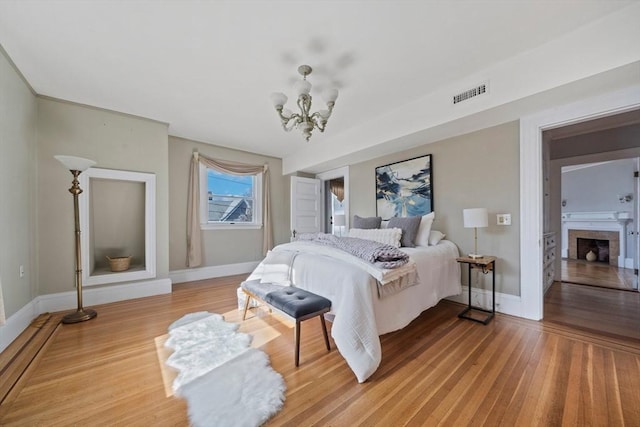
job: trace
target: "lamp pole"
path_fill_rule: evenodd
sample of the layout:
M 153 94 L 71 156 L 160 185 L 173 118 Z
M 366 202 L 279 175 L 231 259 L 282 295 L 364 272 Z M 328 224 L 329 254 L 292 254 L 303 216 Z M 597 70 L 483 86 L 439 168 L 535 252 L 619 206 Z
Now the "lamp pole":
M 80 187 L 78 178 L 81 173 L 89 167 L 96 163 L 91 160 L 69 156 L 53 156 L 69 169 L 73 176 L 72 186 L 68 191 L 72 194 L 73 198 L 75 233 L 75 281 L 77 296 L 77 308 L 75 312 L 69 313 L 63 316 L 62 323 L 68 324 L 81 322 L 89 320 L 97 316 L 97 312 L 92 309 L 87 309 L 83 307 L 82 294 L 82 271 L 81 248 L 81 237 L 79 207 L 79 203 L 78 198 L 82 191 Z

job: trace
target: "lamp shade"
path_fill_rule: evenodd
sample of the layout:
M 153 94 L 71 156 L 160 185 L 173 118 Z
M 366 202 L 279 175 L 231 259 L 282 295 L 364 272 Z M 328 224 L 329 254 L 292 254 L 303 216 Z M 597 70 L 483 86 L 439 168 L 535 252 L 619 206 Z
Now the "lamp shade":
M 463 209 L 463 220 L 465 228 L 479 228 L 488 227 L 488 212 L 486 208 L 472 208 L 468 209 Z
M 275 107 L 284 106 L 286 103 L 288 99 L 286 95 L 280 92 L 275 92 L 270 95 L 271 100 L 274 106 Z
M 334 218 L 333 222 L 335 226 L 339 226 L 341 227 L 346 225 L 346 218 L 344 214 L 336 214 L 335 216 L 334 214 Z
M 75 170 L 81 172 L 96 164 L 96 162 L 92 160 L 73 156 L 61 155 L 55 155 L 54 158 L 59 161 L 68 169 L 72 171 Z

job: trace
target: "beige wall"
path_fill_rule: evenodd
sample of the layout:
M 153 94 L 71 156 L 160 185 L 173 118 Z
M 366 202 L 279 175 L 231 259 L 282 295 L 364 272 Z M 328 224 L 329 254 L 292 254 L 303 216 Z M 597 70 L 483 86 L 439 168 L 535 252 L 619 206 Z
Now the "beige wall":
M 478 252 L 498 256 L 496 276 L 496 291 L 520 296 L 519 270 L 519 130 L 518 121 L 486 129 L 350 166 L 350 215 L 371 216 L 376 214 L 374 170 L 379 166 L 432 153 L 434 204 L 436 216 L 433 228 L 446 234 L 448 239 L 457 244 L 462 254 L 474 251 L 473 229 L 465 229 L 462 225 L 462 212 L 464 208 L 485 207 L 489 210 L 489 227 L 478 231 Z M 496 226 L 496 213 L 511 213 L 512 226 Z M 465 269 L 462 283 L 468 282 Z M 490 288 L 490 281 L 485 280 L 484 286 Z
M 32 300 L 36 293 L 37 285 L 37 267 L 35 253 L 36 243 L 36 184 L 37 168 L 36 164 L 37 104 L 35 96 L 8 59 L 0 46 L 0 277 L 6 317 L 10 317 Z M 19 269 L 22 264 L 25 269 L 25 276 L 20 278 Z
M 170 271 L 186 269 L 186 221 L 187 195 L 190 161 L 193 151 L 197 151 L 205 156 L 222 160 L 240 162 L 250 164 L 268 164 L 270 169 L 273 227 L 275 244 L 283 243 L 289 239 L 289 178 L 282 175 L 282 161 L 279 159 L 174 137 L 169 137 L 169 163 L 170 185 L 169 189 L 170 209 Z M 223 265 L 263 260 L 262 248 L 263 230 L 239 230 L 202 230 L 204 259 L 202 267 Z
M 156 278 L 167 278 L 169 270 L 168 237 L 169 230 L 168 169 L 168 129 L 166 124 L 119 113 L 46 98 L 38 98 L 38 198 L 39 202 L 38 225 L 39 295 L 74 290 L 74 259 L 73 212 L 72 197 L 68 192 L 72 177 L 53 157 L 56 153 L 89 158 L 97 162 L 96 167 L 141 172 L 154 173 L 156 177 Z

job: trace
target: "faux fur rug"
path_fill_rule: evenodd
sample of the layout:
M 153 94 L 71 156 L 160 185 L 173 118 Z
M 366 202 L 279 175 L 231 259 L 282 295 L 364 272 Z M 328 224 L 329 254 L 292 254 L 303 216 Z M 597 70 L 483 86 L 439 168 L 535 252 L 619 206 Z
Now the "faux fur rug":
M 282 376 L 271 368 L 268 356 L 262 351 L 250 348 L 251 336 L 237 331 L 239 325 L 225 322 L 221 315 L 207 312 L 199 312 L 186 315 L 169 326 L 169 338 L 164 345 L 174 349 L 174 353 L 168 358 L 166 364 L 180 371 L 173 384 L 174 393 L 187 401 L 190 422 L 194 426 L 259 426 L 280 410 L 284 403 L 286 387 Z

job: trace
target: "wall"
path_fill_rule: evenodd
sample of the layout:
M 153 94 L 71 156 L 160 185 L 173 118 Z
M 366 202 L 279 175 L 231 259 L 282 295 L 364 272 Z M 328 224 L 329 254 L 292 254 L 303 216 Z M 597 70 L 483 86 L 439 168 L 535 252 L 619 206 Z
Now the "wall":
M 186 269 L 186 230 L 188 182 L 191 157 L 195 150 L 207 157 L 250 164 L 268 164 L 270 169 L 273 228 L 275 245 L 289 240 L 289 178 L 282 175 L 282 161 L 279 159 L 170 136 L 169 141 L 169 163 L 170 185 L 169 189 L 170 209 L 170 271 Z M 204 261 L 201 267 L 218 266 L 257 261 L 264 259 L 262 251 L 263 229 L 240 230 L 203 230 L 203 247 Z
M 0 277 L 6 318 L 8 318 L 30 302 L 36 294 L 37 284 L 37 266 L 35 254 L 36 242 L 36 182 L 38 171 L 36 163 L 37 111 L 36 98 L 31 89 L 23 80 L 0 46 Z M 22 264 L 25 270 L 24 277 L 20 278 L 19 269 Z
M 156 174 L 156 270 L 158 279 L 167 278 L 169 270 L 168 235 L 169 226 L 168 171 L 168 128 L 166 124 L 129 115 L 46 98 L 38 98 L 38 198 L 39 202 L 38 217 L 39 236 L 38 240 L 39 280 L 39 291 L 40 295 L 74 290 L 74 230 L 72 198 L 68 191 L 73 176 L 52 156 L 62 154 L 89 158 L 98 162 L 95 167 L 152 173 Z
M 570 170 L 562 173 L 562 187 L 561 191 L 562 199 L 566 201 L 566 206 L 562 207 L 562 212 L 581 212 L 616 211 L 633 213 L 633 201 L 620 204 L 618 195 L 635 194 L 634 183 L 635 159 L 622 159 L 584 168 Z
M 448 139 L 350 166 L 350 215 L 371 216 L 376 214 L 374 170 L 379 166 L 432 153 L 434 205 L 436 216 L 433 228 L 446 234 L 448 239 L 457 244 L 463 254 L 471 252 L 474 245 L 473 230 L 462 228 L 462 212 L 464 208 L 485 207 L 489 210 L 489 227 L 478 231 L 478 252 L 498 256 L 495 291 L 515 295 L 520 295 L 519 232 L 519 126 L 517 121 Z M 496 213 L 511 213 L 512 226 L 496 226 Z M 490 288 L 490 282 L 485 280 L 483 286 Z M 462 281 L 466 284 L 466 274 Z

